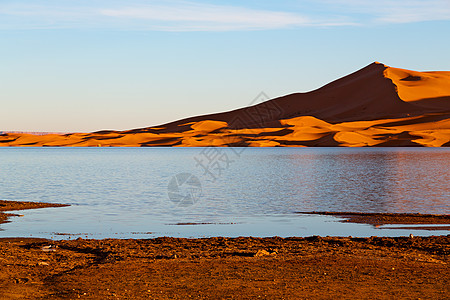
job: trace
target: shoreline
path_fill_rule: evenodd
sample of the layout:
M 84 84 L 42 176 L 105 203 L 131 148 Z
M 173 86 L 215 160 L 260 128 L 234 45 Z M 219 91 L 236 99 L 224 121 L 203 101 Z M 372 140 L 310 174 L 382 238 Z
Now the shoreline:
M 4 213 L 10 211 L 16 211 L 32 209 L 44 208 L 67 207 L 71 205 L 65 204 L 58 204 L 39 202 L 12 201 L 4 200 L 0 200 L 0 224 L 5 223 L 12 222 L 8 220 L 11 217 L 20 217 L 23 215 L 11 213 Z
M 445 298 L 450 292 L 447 280 L 450 276 L 450 235 L 421 237 L 322 237 L 318 236 L 285 238 L 275 237 L 260 238 L 248 237 L 231 238 L 219 237 L 188 239 L 165 237 L 145 239 L 96 239 L 53 240 L 38 238 L 0 238 L 0 295 L 2 299 L 30 298 L 49 299 L 83 298 L 88 299 L 184 299 L 192 297 L 203 299 L 252 299 L 256 298 L 275 299 L 365 297 L 378 299 Z M 68 205 L 6 201 L 0 201 L 0 216 L 6 217 L 3 211 L 46 207 L 60 207 Z
M 432 214 L 410 213 L 374 213 L 352 212 L 344 212 L 314 211 L 312 212 L 295 212 L 299 214 L 322 215 L 329 215 L 345 219 L 340 222 L 347 222 L 363 224 L 368 224 L 376 226 L 391 224 L 450 224 L 450 214 Z
M 341 222 L 346 223 L 346 222 L 372 225 L 376 227 L 384 225 L 450 225 L 450 214 L 432 214 L 410 213 L 374 213 L 352 212 L 311 211 L 309 212 L 295 212 L 296 214 L 315 215 L 332 216 L 338 218 L 342 218 Z M 10 222 L 7 218 L 15 216 L 23 216 L 19 214 L 8 213 L 4 213 L 8 211 L 16 211 L 32 209 L 45 208 L 68 207 L 68 204 L 63 204 L 39 202 L 11 201 L 5 200 L 0 200 L 0 224 Z M 199 225 L 196 223 L 181 223 L 175 225 Z M 433 228 L 438 228 L 448 230 L 447 226 L 436 227 Z M 426 227 L 414 227 L 417 228 L 428 228 Z

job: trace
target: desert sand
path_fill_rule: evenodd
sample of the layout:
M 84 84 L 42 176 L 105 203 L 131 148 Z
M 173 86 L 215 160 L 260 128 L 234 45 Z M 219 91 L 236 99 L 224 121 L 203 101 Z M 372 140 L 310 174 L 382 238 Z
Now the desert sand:
M 274 99 L 252 106 L 227 112 L 188 118 L 159 126 L 122 131 L 102 131 L 91 133 L 51 134 L 39 136 L 31 134 L 9 133 L 0 135 L 0 146 L 74 146 L 83 147 L 116 146 L 146 147 L 157 146 L 241 146 L 262 147 L 285 146 L 346 146 L 350 147 L 373 146 L 424 146 L 433 147 L 450 146 L 450 72 L 419 72 L 391 67 L 375 62 L 360 70 L 308 93 L 298 93 Z
M 450 292 L 448 281 L 450 274 L 450 236 L 385 238 L 325 237 L 314 237 L 227 238 L 221 237 L 197 239 L 175 238 L 161 238 L 141 240 L 119 240 L 115 239 L 93 240 L 82 239 L 59 241 L 24 238 L 0 238 L 0 299 L 189 299 L 326 299 L 347 298 L 370 299 L 445 299 Z M 0 207 L 2 211 L 51 206 L 59 206 L 51 204 L 2 201 Z M 449 222 L 449 216 L 415 216 L 415 221 L 404 215 L 410 222 Z M 396 220 L 396 215 L 389 215 L 389 223 Z M 365 215 L 359 215 L 359 222 Z

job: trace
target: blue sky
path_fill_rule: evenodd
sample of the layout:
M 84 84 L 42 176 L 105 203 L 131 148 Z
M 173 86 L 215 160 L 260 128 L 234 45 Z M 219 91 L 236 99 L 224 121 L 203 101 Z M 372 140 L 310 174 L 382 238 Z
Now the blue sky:
M 43 131 L 91 131 L 103 129 L 128 129 L 156 125 L 189 116 L 228 110 L 245 106 L 262 90 L 271 97 L 315 89 L 335 79 L 357 70 L 374 61 L 379 61 L 392 66 L 420 70 L 450 70 L 450 0 L 372 1 L 365 0 L 269 1 L 179 1 L 55 0 L 51 1 L 1 0 L 0 5 L 0 130 Z

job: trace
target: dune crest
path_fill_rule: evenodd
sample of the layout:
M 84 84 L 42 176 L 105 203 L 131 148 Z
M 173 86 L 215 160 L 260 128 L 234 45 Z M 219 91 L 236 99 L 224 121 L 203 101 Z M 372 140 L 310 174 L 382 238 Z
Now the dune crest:
M 141 147 L 162 146 L 172 147 L 231 146 L 265 147 L 284 146 L 344 146 L 348 147 L 375 146 L 426 146 L 433 147 L 450 146 L 450 72 L 420 72 L 390 67 L 378 62 L 374 62 L 360 70 L 332 82 L 316 90 L 306 93 L 297 93 L 277 98 L 248 107 L 226 112 L 192 117 L 159 126 L 120 131 L 102 131 L 91 133 L 86 133 L 35 135 L 19 133 L 0 133 L 0 146 L 74 146 L 78 147 L 119 146 Z
M 398 94 L 401 99 L 406 102 L 413 102 L 431 98 L 450 97 L 450 90 L 449 86 L 450 78 L 450 72 L 419 72 L 396 68 L 388 67 L 384 72 L 385 77 L 391 79 L 394 84 L 396 85 Z

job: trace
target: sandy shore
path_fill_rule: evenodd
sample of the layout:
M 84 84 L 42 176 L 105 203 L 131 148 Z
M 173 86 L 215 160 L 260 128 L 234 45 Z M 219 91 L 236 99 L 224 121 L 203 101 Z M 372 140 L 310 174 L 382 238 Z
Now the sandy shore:
M 321 237 L 314 236 L 305 238 L 251 238 L 207 238 L 203 239 L 161 238 L 142 240 L 119 240 L 115 239 L 54 241 L 42 239 L 12 238 L 0 239 L 0 299 L 185 299 L 189 298 L 212 299 L 281 299 L 316 298 L 419 299 L 445 299 L 450 292 L 448 281 L 450 277 L 450 236 L 381 238 Z M 2 211 L 7 210 L 7 205 L 2 205 Z

